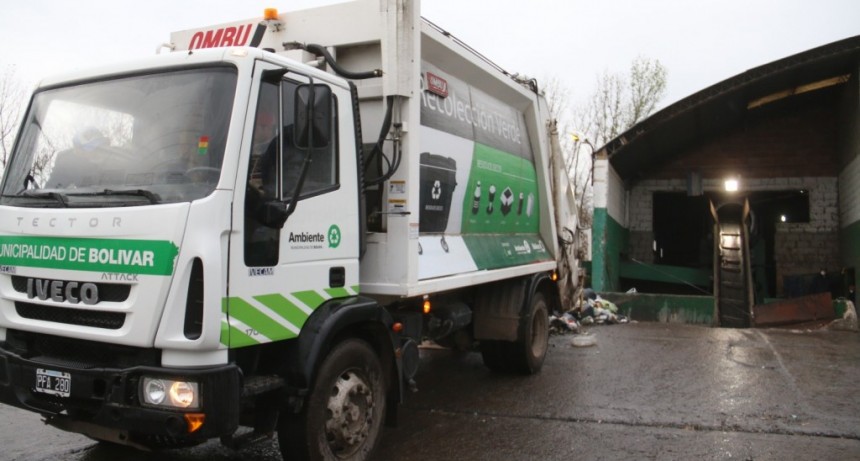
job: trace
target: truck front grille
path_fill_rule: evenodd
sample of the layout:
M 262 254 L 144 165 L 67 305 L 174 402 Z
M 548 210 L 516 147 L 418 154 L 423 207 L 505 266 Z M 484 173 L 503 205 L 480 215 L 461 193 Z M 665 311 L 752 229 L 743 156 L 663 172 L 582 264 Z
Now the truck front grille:
M 117 345 L 85 340 L 14 330 L 9 329 L 7 333 L 6 347 L 12 352 L 28 360 L 38 360 L 44 363 L 52 363 L 68 367 L 84 369 L 99 368 L 129 368 L 137 366 L 159 366 L 161 362 L 160 350 Z
M 119 329 L 123 326 L 125 319 L 125 313 L 97 311 L 63 307 L 50 306 L 21 302 L 15 302 L 16 312 L 23 318 L 59 323 L 114 330 Z
M 100 302 L 123 302 L 127 300 L 129 296 L 131 286 L 127 284 L 107 283 L 95 283 L 98 289 L 99 299 Z M 12 276 L 11 278 L 14 291 L 21 293 L 27 293 L 27 277 L 19 276 Z

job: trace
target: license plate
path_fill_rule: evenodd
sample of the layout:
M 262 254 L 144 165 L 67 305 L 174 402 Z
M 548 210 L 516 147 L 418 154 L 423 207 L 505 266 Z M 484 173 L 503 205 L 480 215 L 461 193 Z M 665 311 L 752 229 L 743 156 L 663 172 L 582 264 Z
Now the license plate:
M 36 385 L 33 391 L 63 397 L 70 397 L 71 377 L 69 373 L 43 369 L 36 369 Z

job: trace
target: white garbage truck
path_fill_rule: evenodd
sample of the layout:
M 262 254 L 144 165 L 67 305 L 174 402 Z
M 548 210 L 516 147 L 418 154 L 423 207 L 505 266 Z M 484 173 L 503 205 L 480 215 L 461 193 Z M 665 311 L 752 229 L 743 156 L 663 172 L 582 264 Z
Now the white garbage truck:
M 147 449 L 193 445 L 216 437 L 231 448 L 276 435 L 285 459 L 368 459 L 407 391 L 415 388 L 420 346 L 429 340 L 453 348 L 479 351 L 490 370 L 528 374 L 540 371 L 548 347 L 548 314 L 564 307 L 577 284 L 573 245 L 576 209 L 547 107 L 535 81 L 509 74 L 421 16 L 417 0 L 362 0 L 282 14 L 267 9 L 264 17 L 178 32 L 152 58 L 43 80 L 33 93 L 4 174 L 0 199 L 0 402 L 38 413 L 52 426 L 103 441 Z

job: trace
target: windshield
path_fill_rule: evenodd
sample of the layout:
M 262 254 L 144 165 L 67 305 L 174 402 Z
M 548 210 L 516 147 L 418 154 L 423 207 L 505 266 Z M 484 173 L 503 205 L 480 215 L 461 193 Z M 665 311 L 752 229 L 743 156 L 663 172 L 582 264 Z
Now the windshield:
M 236 69 L 229 67 L 215 67 L 121 78 L 47 90 L 36 94 L 7 170 L 2 192 L 2 203 L 30 206 L 113 206 L 125 200 L 127 205 L 191 201 L 208 195 L 214 190 L 220 174 L 236 85 Z

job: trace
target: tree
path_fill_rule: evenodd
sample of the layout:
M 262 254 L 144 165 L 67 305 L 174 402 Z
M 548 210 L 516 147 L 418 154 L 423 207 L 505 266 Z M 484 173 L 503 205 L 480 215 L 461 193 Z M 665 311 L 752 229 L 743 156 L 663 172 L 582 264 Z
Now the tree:
M 665 94 L 667 79 L 667 71 L 658 60 L 647 59 L 640 56 L 633 61 L 630 71 L 629 90 L 629 109 L 625 123 L 625 129 L 631 127 L 651 114 L 656 108 L 659 102 Z
M 544 79 L 546 83 L 542 86 L 547 103 L 551 118 L 555 119 L 559 135 L 559 141 L 567 174 L 571 180 L 577 203 L 577 228 L 574 237 L 577 257 L 582 260 L 587 253 L 588 240 L 586 232 L 590 226 L 590 214 L 584 207 L 586 192 L 585 184 L 587 180 L 588 169 L 584 167 L 586 161 L 590 165 L 590 159 L 581 155 L 579 150 L 582 140 L 576 135 L 572 125 L 573 121 L 573 113 L 570 109 L 569 103 L 572 92 L 557 78 L 552 76 Z
M 665 93 L 667 80 L 667 71 L 658 60 L 638 57 L 631 64 L 628 74 L 604 72 L 598 75 L 595 89 L 586 100 L 574 110 L 570 110 L 569 103 L 571 92 L 556 78 L 547 78 L 544 87 L 551 114 L 558 122 L 560 141 L 569 175 L 573 183 L 579 207 L 579 232 L 585 234 L 591 228 L 593 195 L 592 186 L 593 161 L 592 156 L 594 151 L 653 113 Z M 578 237 L 580 256 L 587 254 L 589 243 L 588 238 Z
M 658 60 L 641 57 L 634 59 L 627 75 L 605 71 L 598 77 L 595 91 L 590 96 L 585 103 L 581 105 L 574 115 L 575 126 L 596 147 L 602 146 L 651 114 L 665 94 L 667 79 L 667 70 Z
M 4 169 L 11 151 L 13 140 L 18 126 L 21 108 L 24 95 L 24 91 L 22 86 L 17 79 L 13 67 L 7 66 L 0 75 L 0 170 Z
M 554 76 L 549 76 L 543 79 L 542 91 L 547 102 L 549 111 L 551 118 L 557 121 L 557 129 L 560 134 L 559 139 L 564 157 L 565 164 L 570 177 L 573 167 L 573 155 L 571 155 L 573 147 L 573 140 L 570 134 L 572 131 L 572 114 L 569 103 L 571 94 L 570 89 L 558 78 Z

